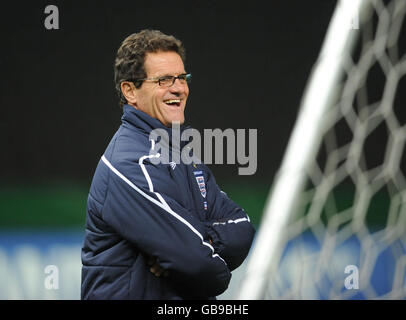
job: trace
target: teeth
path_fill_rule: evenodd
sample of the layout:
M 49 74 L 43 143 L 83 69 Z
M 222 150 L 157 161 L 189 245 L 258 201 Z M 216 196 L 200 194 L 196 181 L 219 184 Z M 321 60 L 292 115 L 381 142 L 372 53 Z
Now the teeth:
M 180 99 L 172 99 L 170 100 L 169 100 L 163 101 L 168 104 L 173 103 L 180 103 Z

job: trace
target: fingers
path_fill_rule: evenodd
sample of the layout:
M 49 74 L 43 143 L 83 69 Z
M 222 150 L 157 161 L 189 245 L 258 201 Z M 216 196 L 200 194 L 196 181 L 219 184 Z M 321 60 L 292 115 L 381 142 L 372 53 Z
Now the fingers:
M 163 268 L 158 264 L 154 264 L 150 269 L 150 273 L 151 271 L 155 276 L 160 277 L 161 275 L 166 276 L 168 276 L 169 272 Z
M 160 265 L 156 263 L 157 264 L 155 264 L 150 268 L 150 272 L 152 272 L 155 276 L 160 277 L 164 271 L 164 270 Z
M 169 271 L 167 270 L 166 270 L 157 263 L 155 257 L 149 257 L 147 263 L 150 267 L 150 272 L 154 274 L 155 276 L 159 277 L 163 275 L 165 277 L 169 275 Z

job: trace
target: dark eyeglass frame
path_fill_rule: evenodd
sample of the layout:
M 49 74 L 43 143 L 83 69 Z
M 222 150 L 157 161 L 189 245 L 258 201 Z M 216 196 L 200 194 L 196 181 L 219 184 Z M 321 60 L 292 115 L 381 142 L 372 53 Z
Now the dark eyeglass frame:
M 141 83 L 145 81 L 154 82 L 159 84 L 159 86 L 169 87 L 173 86 L 177 78 L 178 79 L 183 83 L 184 80 L 186 85 L 187 84 L 191 82 L 192 76 L 190 73 L 185 74 L 181 74 L 177 76 L 164 76 L 152 78 L 147 78 L 137 79 L 131 80 L 135 83 Z M 171 79 L 172 81 L 170 85 L 165 85 L 161 83 L 164 81 L 166 81 Z

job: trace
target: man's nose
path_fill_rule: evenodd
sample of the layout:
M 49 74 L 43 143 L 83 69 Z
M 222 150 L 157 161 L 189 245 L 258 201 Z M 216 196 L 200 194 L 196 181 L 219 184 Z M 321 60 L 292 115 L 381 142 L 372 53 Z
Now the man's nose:
M 170 87 L 169 88 L 172 93 L 181 93 L 185 91 L 187 86 L 187 84 L 182 84 L 182 82 L 177 78 L 172 86 Z

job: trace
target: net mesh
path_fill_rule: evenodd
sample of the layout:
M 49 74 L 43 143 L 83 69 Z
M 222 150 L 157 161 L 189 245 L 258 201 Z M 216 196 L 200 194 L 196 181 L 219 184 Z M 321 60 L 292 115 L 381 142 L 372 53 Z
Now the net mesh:
M 345 75 L 336 90 L 336 103 L 323 117 L 322 143 L 315 160 L 307 169 L 307 183 L 284 234 L 280 258 L 273 260 L 264 299 L 370 299 L 379 298 L 399 299 L 406 298 L 406 282 L 405 278 L 406 262 L 406 144 L 406 25 L 405 21 L 406 1 L 382 1 L 374 0 L 364 19 L 354 26 L 359 29 L 360 35 L 354 51 L 346 57 L 343 67 Z

